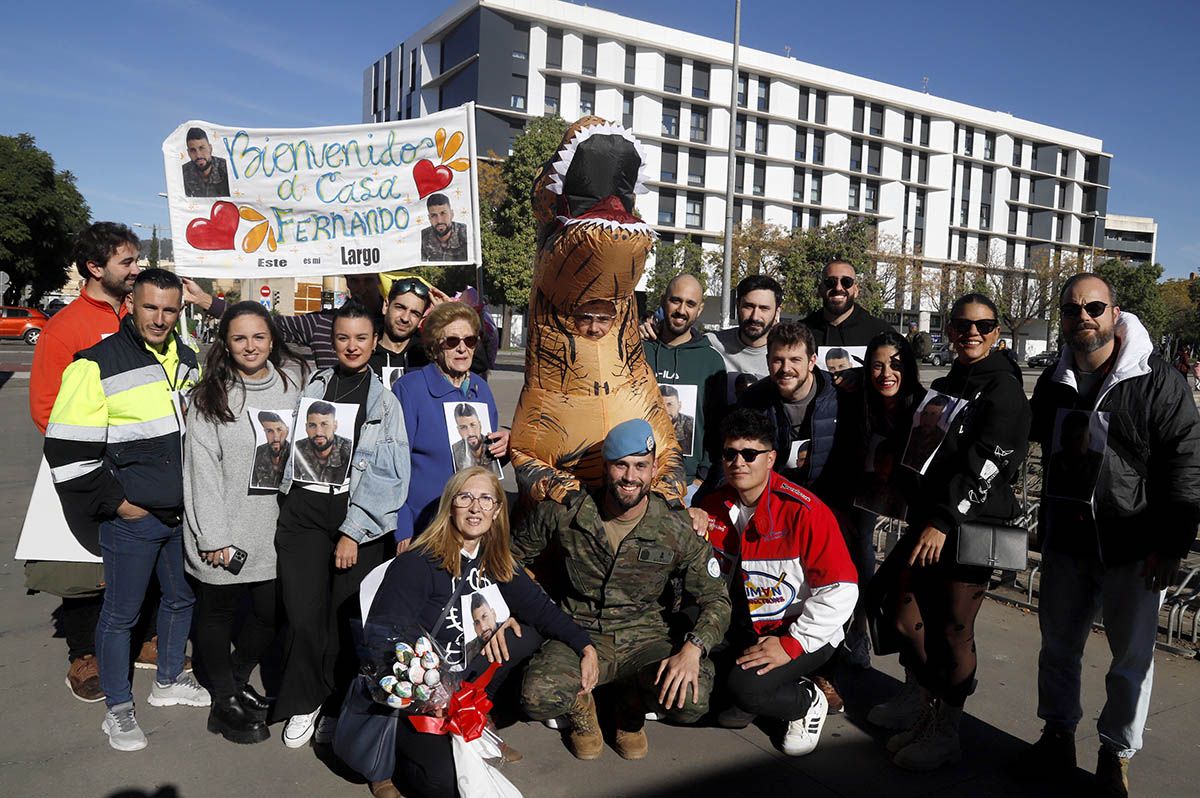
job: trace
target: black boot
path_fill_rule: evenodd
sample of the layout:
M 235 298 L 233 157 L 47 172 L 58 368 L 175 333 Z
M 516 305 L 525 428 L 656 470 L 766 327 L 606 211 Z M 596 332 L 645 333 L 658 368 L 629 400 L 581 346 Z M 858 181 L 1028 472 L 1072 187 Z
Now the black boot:
M 242 744 L 250 744 L 264 741 L 269 738 L 269 730 L 263 721 L 252 716 L 244 709 L 237 696 L 229 696 L 224 698 L 213 698 L 207 725 L 209 731 L 222 736 L 231 742 Z
M 266 720 L 270 705 L 267 699 L 256 691 L 252 686 L 244 682 L 235 695 L 244 710 L 253 718 L 262 721 Z

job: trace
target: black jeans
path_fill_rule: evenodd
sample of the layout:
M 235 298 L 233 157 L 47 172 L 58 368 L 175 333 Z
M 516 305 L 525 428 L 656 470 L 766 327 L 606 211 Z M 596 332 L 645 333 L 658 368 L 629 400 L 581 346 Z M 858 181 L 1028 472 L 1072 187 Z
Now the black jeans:
M 68 657 L 71 662 L 81 657 L 95 654 L 95 632 L 103 602 L 103 593 L 95 595 L 63 598 L 59 615 L 65 640 L 68 647 Z
M 809 691 L 800 684 L 800 680 L 814 673 L 832 658 L 836 650 L 832 645 L 826 645 L 815 651 L 805 653 L 763 675 L 758 675 L 755 669 L 743 669 L 735 663 L 746 648 L 741 646 L 730 646 L 716 656 L 719 667 L 727 670 L 724 683 L 732 703 L 744 712 L 766 717 L 790 721 L 803 717 L 811 705 Z
M 224 585 L 215 585 L 194 581 L 194 589 L 197 599 L 194 623 L 194 646 L 196 664 L 216 699 L 224 699 L 235 694 L 246 682 L 264 653 L 273 641 L 276 633 L 276 581 Z M 245 596 L 249 598 L 250 613 L 244 617 L 232 654 L 233 628 Z

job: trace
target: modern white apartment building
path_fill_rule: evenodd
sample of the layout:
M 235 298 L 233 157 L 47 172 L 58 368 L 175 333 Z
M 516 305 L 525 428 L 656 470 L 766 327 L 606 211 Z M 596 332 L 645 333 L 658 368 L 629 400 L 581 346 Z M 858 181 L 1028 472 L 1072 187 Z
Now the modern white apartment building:
M 806 228 L 857 216 L 875 220 L 881 239 L 920 257 L 935 277 L 948 264 L 985 263 L 995 270 L 1018 269 L 1038 254 L 1103 248 L 1110 159 L 1099 139 L 743 46 L 737 84 L 735 219 Z M 470 100 L 477 101 L 478 153 L 503 155 L 531 116 L 556 113 L 569 120 L 590 112 L 625 123 L 646 146 L 651 193 L 638 197 L 638 209 L 668 241 L 690 235 L 706 244 L 718 244 L 723 234 L 732 79 L 732 44 L 592 8 L 551 0 L 461 0 L 364 70 L 363 121 L 411 118 Z M 918 317 L 923 326 L 941 327 L 933 301 L 901 288 L 895 301 L 894 323 Z
M 1151 217 L 1144 217 L 1109 214 L 1106 218 L 1104 248 L 1106 257 L 1116 258 L 1136 264 L 1156 263 L 1157 222 Z

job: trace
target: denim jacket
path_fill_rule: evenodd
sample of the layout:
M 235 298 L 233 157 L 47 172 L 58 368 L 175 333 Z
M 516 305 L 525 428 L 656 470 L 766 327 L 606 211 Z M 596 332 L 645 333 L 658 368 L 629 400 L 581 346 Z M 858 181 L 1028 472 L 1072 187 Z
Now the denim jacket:
M 398 400 L 386 389 L 378 376 L 373 376 L 369 385 L 366 415 L 353 455 L 350 473 L 350 495 L 346 518 L 338 531 L 360 543 L 369 542 L 395 530 L 397 509 L 406 501 L 410 480 L 410 447 L 403 417 Z M 324 369 L 313 375 L 303 392 L 304 397 L 323 398 L 333 369 Z M 292 459 L 296 450 L 293 446 L 279 491 L 285 495 L 292 487 Z M 298 419 L 293 416 L 293 429 L 297 429 Z

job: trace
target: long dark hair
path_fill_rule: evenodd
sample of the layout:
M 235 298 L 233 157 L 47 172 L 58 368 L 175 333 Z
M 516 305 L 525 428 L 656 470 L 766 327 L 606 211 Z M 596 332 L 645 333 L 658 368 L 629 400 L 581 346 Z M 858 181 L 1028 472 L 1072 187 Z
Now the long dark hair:
M 907 339 L 892 330 L 878 334 L 872 338 L 867 345 L 864 360 L 864 380 L 866 384 L 863 390 L 869 419 L 881 418 L 883 411 L 882 399 L 874 388 L 870 377 L 871 365 L 874 353 L 884 347 L 894 347 L 901 362 L 901 387 L 899 395 L 901 418 L 906 417 L 913 405 L 923 397 L 926 391 L 920 383 L 919 366 L 914 352 Z
M 308 368 L 306 363 L 287 346 L 269 313 L 258 302 L 242 301 L 231 306 L 221 318 L 216 339 L 207 356 L 203 374 L 193 389 L 191 396 L 192 405 L 205 419 L 215 423 L 231 423 L 235 421 L 235 417 L 228 404 L 228 395 L 233 386 L 242 384 L 242 378 L 229 351 L 227 343 L 230 325 L 237 318 L 248 315 L 256 316 L 265 322 L 271 338 L 271 350 L 267 359 L 277 370 L 286 387 L 291 384 L 283 365 L 293 363 L 299 366 L 302 384 L 307 377 Z

